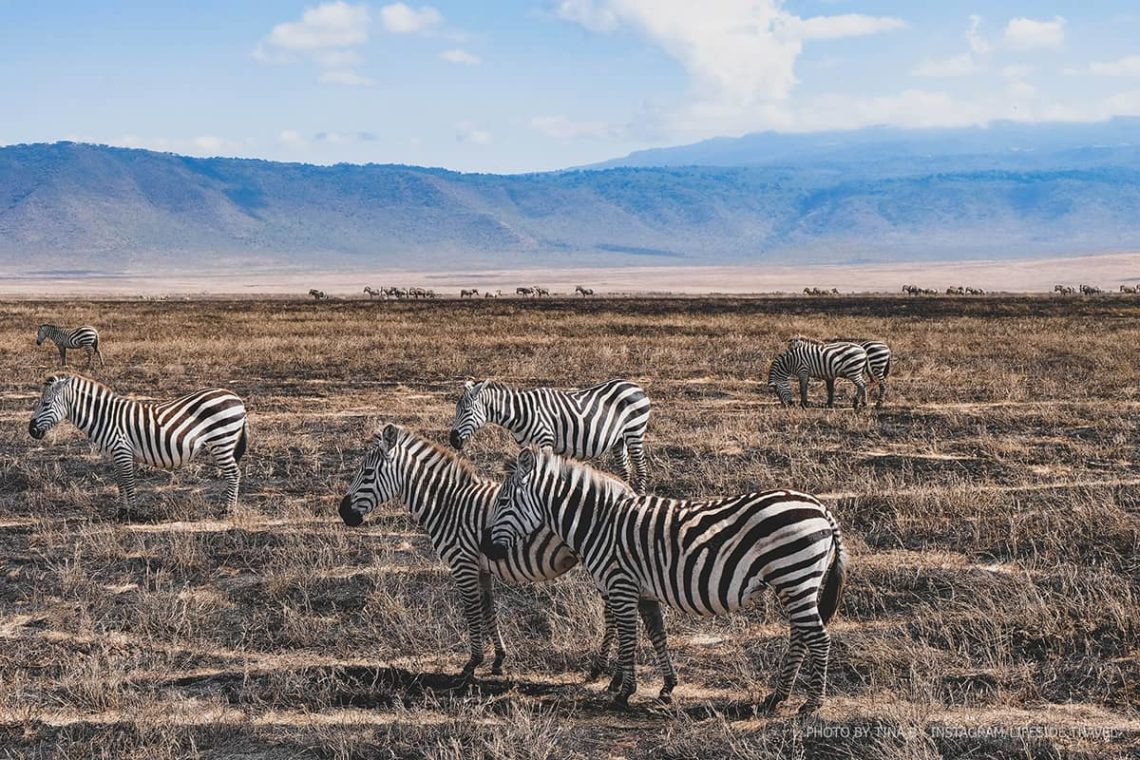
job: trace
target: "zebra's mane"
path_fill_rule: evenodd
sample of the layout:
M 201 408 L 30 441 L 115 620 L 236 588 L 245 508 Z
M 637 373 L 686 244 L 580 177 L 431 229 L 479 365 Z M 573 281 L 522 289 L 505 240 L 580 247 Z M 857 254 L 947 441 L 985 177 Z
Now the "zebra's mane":
M 542 466 L 547 466 L 555 469 L 560 478 L 569 479 L 577 473 L 580 480 L 585 480 L 587 484 L 597 490 L 626 497 L 636 498 L 636 494 L 627 483 L 616 477 L 595 468 L 588 464 L 560 456 L 549 450 L 539 450 L 534 451 L 540 462 L 550 463 Z
M 418 445 L 422 449 L 426 449 L 439 458 L 444 460 L 451 466 L 457 469 L 467 476 L 474 480 L 484 481 L 470 461 L 437 443 L 421 436 L 411 431 L 400 428 L 401 441 Z M 417 453 L 417 457 L 422 455 Z
M 801 336 L 796 336 L 788 339 L 788 345 L 790 346 L 796 343 L 806 343 L 816 345 L 821 345 L 824 343 L 817 339 Z

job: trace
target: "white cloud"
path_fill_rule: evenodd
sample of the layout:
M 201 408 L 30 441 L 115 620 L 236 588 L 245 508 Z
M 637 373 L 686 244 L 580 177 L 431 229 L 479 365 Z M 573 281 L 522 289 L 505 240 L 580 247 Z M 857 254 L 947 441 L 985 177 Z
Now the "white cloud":
M 984 69 L 975 59 L 971 52 L 966 52 L 959 55 L 944 59 L 924 60 L 912 69 L 912 76 L 923 77 L 951 77 L 962 76 L 978 72 Z
M 1090 62 L 1089 71 L 1095 75 L 1106 76 L 1140 76 L 1140 55 L 1129 55 L 1115 61 L 1107 62 Z
M 480 129 L 470 120 L 459 121 L 455 126 L 456 132 L 456 140 L 462 143 L 485 144 L 491 141 L 491 135 L 488 131 Z
M 602 139 L 616 136 L 621 131 L 616 127 L 604 121 L 594 121 L 576 122 L 563 115 L 537 116 L 531 119 L 529 123 L 532 128 L 549 137 L 562 140 L 568 140 L 582 138 Z
M 301 148 L 306 146 L 308 142 L 297 130 L 287 129 L 281 132 L 278 137 L 278 142 L 283 145 L 292 148 Z
M 240 141 L 209 135 L 205 135 L 189 138 L 142 137 L 137 135 L 129 134 L 110 140 L 106 144 L 124 147 L 199 156 L 232 155 L 248 152 L 249 144 Z
M 441 52 L 438 56 L 443 60 L 452 63 L 472 66 L 480 64 L 483 60 L 479 57 L 462 49 L 452 49 Z
M 370 13 L 366 5 L 352 5 L 342 0 L 336 0 L 305 9 L 300 20 L 278 24 L 253 51 L 253 58 L 261 63 L 279 65 L 307 59 L 323 70 L 317 79 L 323 83 L 361 86 L 372 82 L 354 70 L 363 63 L 363 58 L 354 48 L 368 42 L 371 20 Z
M 1110 97 L 1106 102 L 1110 115 L 1140 115 L 1140 90 L 1133 90 L 1119 93 Z
M 982 20 L 977 14 L 972 14 L 968 17 L 969 21 L 969 26 L 965 36 L 972 52 L 977 55 L 984 55 L 990 51 L 991 47 L 990 43 L 981 35 L 980 29 Z
M 1031 66 L 1024 64 L 1011 64 L 1002 68 L 1000 73 L 1004 78 L 1013 80 L 1026 78 L 1032 74 L 1033 70 Z
M 341 0 L 337 0 L 304 10 L 301 21 L 281 23 L 273 28 L 265 42 L 268 46 L 291 51 L 305 51 L 349 47 L 362 44 L 368 40 L 369 12 L 365 5 L 351 5 Z
M 321 83 L 342 85 L 347 86 L 371 86 L 374 81 L 350 69 L 329 69 L 321 73 L 318 78 Z
M 803 19 L 792 16 L 787 19 L 786 24 L 791 33 L 801 39 L 814 39 L 818 40 L 865 36 L 905 28 L 906 24 L 902 19 L 891 17 L 876 17 L 859 14 L 845 14 L 834 16 L 822 16 Z
M 1004 40 L 1007 46 L 1015 50 L 1027 50 L 1041 48 L 1057 48 L 1064 44 L 1066 20 L 1062 17 L 1058 16 L 1051 20 L 1038 20 L 1020 17 L 1010 19 L 1004 31 Z
M 379 13 L 381 24 L 387 32 L 398 34 L 406 34 L 422 32 L 441 23 L 443 18 L 439 11 L 429 6 L 424 6 L 416 10 L 402 2 L 382 6 Z
M 892 17 L 873 17 L 854 14 L 801 18 L 783 10 L 783 0 L 720 0 L 714 3 L 695 3 L 690 0 L 563 0 L 557 10 L 559 16 L 593 31 L 608 32 L 626 25 L 653 41 L 684 66 L 696 84 L 699 96 L 742 104 L 787 98 L 797 82 L 793 68 L 804 41 L 859 36 L 900 28 L 905 23 Z

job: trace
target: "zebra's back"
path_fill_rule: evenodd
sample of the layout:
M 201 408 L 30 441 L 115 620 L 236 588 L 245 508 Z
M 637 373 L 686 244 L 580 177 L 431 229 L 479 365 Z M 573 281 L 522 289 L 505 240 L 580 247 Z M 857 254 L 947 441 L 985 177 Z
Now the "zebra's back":
M 619 379 L 605 382 L 592 387 L 575 391 L 552 391 L 548 399 L 549 423 L 555 438 L 555 451 L 577 457 L 594 457 L 604 454 L 625 437 L 643 435 L 650 415 L 650 400 L 644 390 L 636 383 Z
M 244 444 L 241 440 L 246 424 L 246 411 L 243 401 L 236 395 L 224 389 L 211 389 L 191 393 L 174 401 L 150 405 L 135 402 L 139 407 L 133 422 L 125 421 L 126 433 L 135 451 L 136 459 L 159 467 L 172 468 L 185 464 L 204 447 L 240 447 L 244 452 Z

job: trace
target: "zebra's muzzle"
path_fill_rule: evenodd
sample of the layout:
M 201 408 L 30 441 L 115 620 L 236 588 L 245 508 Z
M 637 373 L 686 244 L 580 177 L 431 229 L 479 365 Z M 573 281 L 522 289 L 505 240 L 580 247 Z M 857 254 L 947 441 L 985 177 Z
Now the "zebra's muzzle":
M 464 440 L 457 430 L 452 430 L 449 437 L 449 441 L 453 448 L 457 450 L 461 450 L 464 444 Z
M 351 495 L 345 495 L 340 504 L 339 513 L 344 523 L 351 527 L 356 527 L 362 524 L 364 518 L 360 513 L 352 508 L 352 502 Z
M 29 423 L 28 431 L 30 436 L 34 439 L 39 440 L 43 438 L 45 434 L 45 431 L 41 429 L 33 421 Z
M 484 531 L 480 546 L 480 550 L 489 560 L 496 561 L 507 558 L 508 553 L 507 547 L 501 544 L 494 543 L 492 539 L 490 529 Z

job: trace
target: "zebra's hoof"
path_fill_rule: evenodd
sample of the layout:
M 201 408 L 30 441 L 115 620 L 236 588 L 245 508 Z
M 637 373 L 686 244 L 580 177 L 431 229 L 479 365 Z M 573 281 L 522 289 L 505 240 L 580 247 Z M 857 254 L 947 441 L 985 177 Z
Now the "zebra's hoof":
M 629 704 L 629 694 L 616 694 L 611 703 L 614 710 L 627 711 L 630 709 Z
M 494 676 L 502 676 L 504 671 L 502 665 L 493 665 L 489 673 Z
M 614 676 L 611 680 L 607 687 L 607 691 L 613 693 L 617 693 L 621 690 L 622 684 L 622 680 L 621 676 Z
M 658 701 L 662 704 L 668 705 L 672 703 L 673 699 L 671 693 L 662 690 L 658 697 Z

